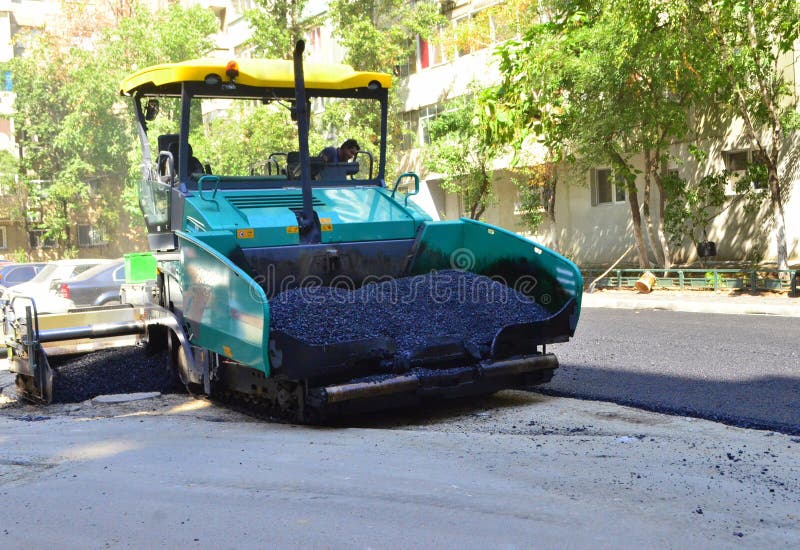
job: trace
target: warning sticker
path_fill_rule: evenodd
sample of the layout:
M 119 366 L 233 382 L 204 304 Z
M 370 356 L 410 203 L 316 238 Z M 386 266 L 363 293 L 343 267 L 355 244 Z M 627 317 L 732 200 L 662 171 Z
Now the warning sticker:
M 246 229 L 241 229 L 237 230 L 237 238 L 240 239 L 250 239 L 254 238 L 254 229 L 252 228 L 248 228 Z
M 287 226 L 286 229 L 286 233 L 289 234 L 295 234 L 299 233 L 299 227 L 297 226 Z

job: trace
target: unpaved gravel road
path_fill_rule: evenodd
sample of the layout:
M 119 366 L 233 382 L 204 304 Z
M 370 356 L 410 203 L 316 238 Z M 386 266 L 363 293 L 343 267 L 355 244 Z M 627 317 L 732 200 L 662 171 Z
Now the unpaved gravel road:
M 272 424 L 247 417 L 208 402 L 177 394 L 118 404 L 77 403 L 37 407 L 7 401 L 0 411 L 0 495 L 5 505 L 0 520 L 0 547 L 119 548 L 244 548 L 257 547 L 482 548 L 581 547 L 604 548 L 800 548 L 800 437 L 737 428 L 702 420 L 656 414 L 610 404 L 518 392 L 501 392 L 489 398 L 411 411 L 352 418 L 327 428 Z

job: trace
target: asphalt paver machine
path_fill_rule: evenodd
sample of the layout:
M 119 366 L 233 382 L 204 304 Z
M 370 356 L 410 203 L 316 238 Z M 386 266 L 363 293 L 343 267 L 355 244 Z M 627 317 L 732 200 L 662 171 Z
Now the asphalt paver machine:
M 352 70 L 351 66 L 303 63 L 303 42 L 299 42 L 293 60 L 197 60 L 153 66 L 132 74 L 121 83 L 121 94 L 133 100 L 142 152 L 142 173 L 138 198 L 158 267 L 154 303 L 118 308 L 126 313 L 96 321 L 49 323 L 29 311 L 3 323 L 19 385 L 28 396 L 47 402 L 52 392 L 46 354 L 71 338 L 98 339 L 128 335 L 165 349 L 170 367 L 191 392 L 236 399 L 285 417 L 305 422 L 329 414 L 526 388 L 549 381 L 559 363 L 546 345 L 566 341 L 574 334 L 580 313 L 582 277 L 574 264 L 550 249 L 504 229 L 469 219 L 434 221 L 416 202 L 421 180 L 414 172 L 386 181 L 390 75 Z M 195 159 L 189 137 L 215 130 L 212 121 L 261 108 L 285 110 L 287 125 L 294 128 L 296 149 L 265 151 L 263 163 L 243 170 L 209 165 Z M 358 114 L 362 103 L 376 110 L 374 140 L 364 142 L 354 161 L 325 163 L 309 150 L 309 137 L 319 114 L 335 101 L 345 101 Z M 157 121 L 165 101 L 174 101 L 178 132 L 162 133 Z M 235 146 L 248 146 L 244 128 Z

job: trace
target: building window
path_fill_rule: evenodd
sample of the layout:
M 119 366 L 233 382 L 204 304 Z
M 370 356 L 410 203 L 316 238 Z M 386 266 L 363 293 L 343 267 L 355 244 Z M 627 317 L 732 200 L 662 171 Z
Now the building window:
M 244 14 L 246 11 L 254 8 L 254 4 L 253 0 L 233 0 L 232 2 L 234 11 L 238 14 Z
M 750 150 L 732 150 L 723 152 L 725 169 L 732 175 L 726 187 L 726 195 L 737 195 L 736 186 L 737 180 L 742 177 L 751 165 L 761 165 L 765 164 L 764 158 L 758 151 Z M 756 181 L 751 184 L 754 189 L 764 189 L 768 186 L 766 180 L 762 181 Z
M 6 250 L 8 245 L 7 244 L 7 228 L 4 226 L 0 226 L 0 250 Z
M 447 59 L 445 52 L 443 33 L 443 29 L 440 28 L 436 36 L 433 36 L 428 40 L 418 36 L 418 47 L 419 65 L 420 69 L 425 69 L 446 63 Z
M 430 105 L 422 108 L 418 111 L 419 126 L 421 131 L 421 143 L 425 145 L 430 144 L 431 138 L 428 130 L 428 126 L 431 121 L 442 113 L 453 110 L 455 109 L 445 102 Z
M 743 151 L 727 151 L 724 153 L 724 157 L 726 169 L 731 172 L 740 172 L 745 170 L 750 163 L 750 151 L 745 150 Z
M 407 152 L 414 148 L 417 143 L 417 131 L 419 124 L 418 111 L 409 111 L 401 113 L 400 117 L 401 121 L 400 130 L 402 132 L 399 139 L 401 151 Z
M 591 203 L 593 207 L 602 204 L 611 204 L 625 201 L 626 197 L 624 180 L 621 177 L 614 175 L 612 170 L 608 169 L 596 169 L 592 171 L 591 192 Z
M 452 20 L 454 39 L 454 56 L 461 57 L 473 52 L 474 43 L 475 27 L 473 19 L 471 15 L 466 15 Z
M 319 26 L 308 30 L 308 35 L 309 51 L 312 56 L 321 56 L 324 49 L 324 46 L 322 38 L 322 30 Z
M 29 241 L 31 249 L 42 248 L 52 248 L 57 246 L 56 240 L 51 237 L 45 237 L 45 230 L 30 230 L 29 233 Z
M 78 247 L 86 247 L 99 246 L 105 244 L 105 240 L 103 232 L 98 228 L 87 224 L 78 225 Z

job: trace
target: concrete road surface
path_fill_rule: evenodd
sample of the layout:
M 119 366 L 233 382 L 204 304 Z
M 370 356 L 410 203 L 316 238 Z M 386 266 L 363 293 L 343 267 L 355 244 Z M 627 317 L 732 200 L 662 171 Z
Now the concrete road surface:
M 368 428 L 316 428 L 260 422 L 209 403 L 178 395 L 120 404 L 76 404 L 41 408 L 12 404 L 0 410 L 0 547 L 7 549 L 56 548 L 454 548 L 800 548 L 800 438 L 770 432 L 735 428 L 707 421 L 660 415 L 610 404 L 503 391 L 487 400 L 383 417 Z

